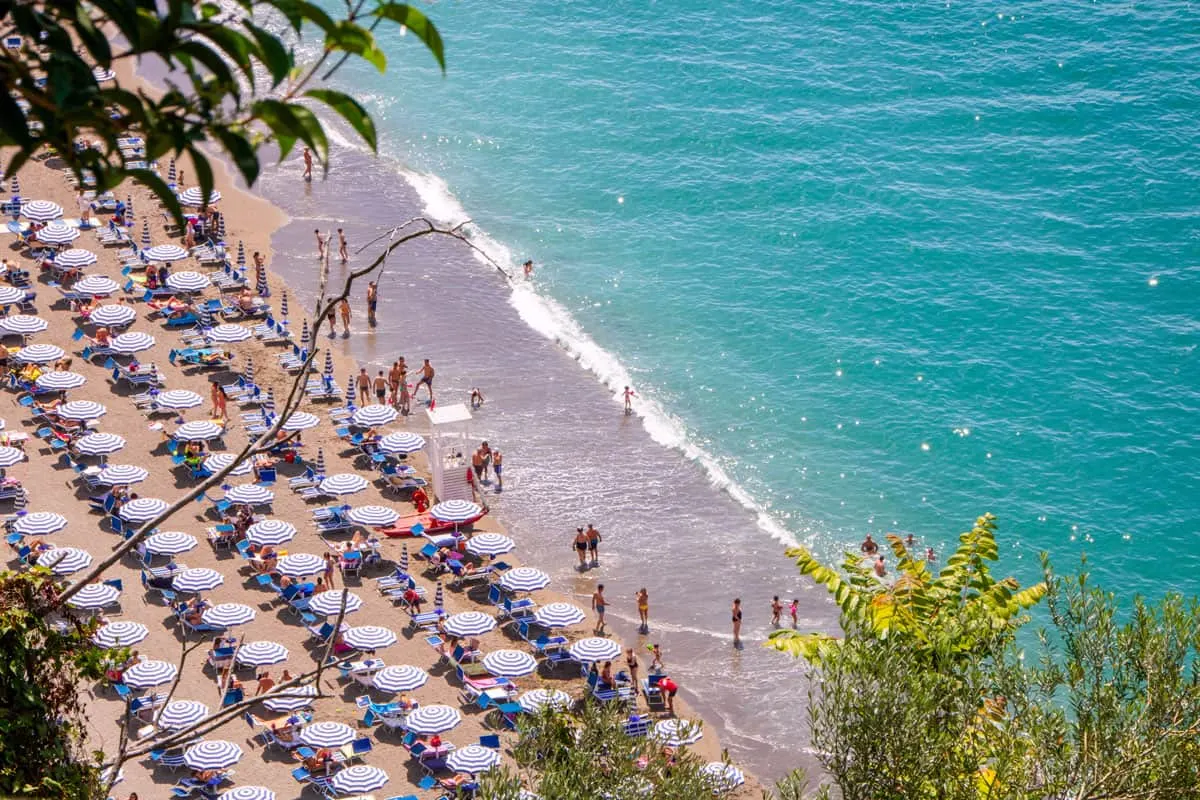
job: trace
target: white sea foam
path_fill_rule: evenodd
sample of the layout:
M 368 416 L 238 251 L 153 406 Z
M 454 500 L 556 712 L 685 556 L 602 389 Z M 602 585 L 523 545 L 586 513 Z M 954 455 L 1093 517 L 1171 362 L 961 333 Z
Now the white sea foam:
M 464 229 L 478 251 L 477 260 L 491 267 L 499 266 L 510 278 L 511 289 L 510 302 L 524 322 L 541 335 L 559 345 L 612 392 L 614 404 L 621 404 L 624 387 L 636 384 L 617 357 L 596 343 L 565 308 L 555 300 L 537 292 L 535 284 L 512 278 L 519 270 L 517 261 L 508 247 L 476 226 L 471 224 Z M 652 439 L 660 445 L 677 450 L 704 469 L 711 485 L 723 491 L 755 515 L 758 527 L 784 544 L 795 544 L 799 539 L 777 519 L 741 485 L 734 480 L 716 458 L 694 442 L 684 424 L 653 397 L 639 392 L 633 410 Z M 441 177 L 404 169 L 401 173 L 422 199 L 424 213 L 437 222 L 454 226 L 469 219 L 469 215 Z

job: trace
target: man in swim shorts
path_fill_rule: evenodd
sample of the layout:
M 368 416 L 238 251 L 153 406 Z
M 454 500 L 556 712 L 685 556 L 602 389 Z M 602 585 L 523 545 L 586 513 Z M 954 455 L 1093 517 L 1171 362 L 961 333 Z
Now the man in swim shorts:
M 376 314 L 378 299 L 378 292 L 376 282 L 369 282 L 366 295 L 368 323 L 373 326 L 377 323 Z
M 598 634 L 603 631 L 605 626 L 605 617 L 606 601 L 603 593 L 605 588 L 603 584 L 599 584 L 596 591 L 592 594 L 592 607 L 597 612 L 598 618 L 597 625 L 595 630 Z
M 433 384 L 433 380 L 435 375 L 435 371 L 431 364 L 429 359 L 424 359 L 423 365 L 420 369 L 421 376 L 416 387 L 413 391 L 413 400 L 423 385 L 427 388 L 429 395 L 430 403 L 434 401 Z

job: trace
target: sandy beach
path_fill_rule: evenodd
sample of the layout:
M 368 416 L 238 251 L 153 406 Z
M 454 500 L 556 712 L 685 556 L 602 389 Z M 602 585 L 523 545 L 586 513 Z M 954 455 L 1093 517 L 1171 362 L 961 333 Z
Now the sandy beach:
M 79 358 L 82 343 L 71 340 L 79 322 L 42 279 L 36 282 L 38 312 L 50 325 L 30 341 L 59 345 L 75 358 L 72 369 L 88 377 L 88 384 L 69 393 L 72 400 L 95 400 L 109 409 L 96 428 L 126 437 L 126 448 L 109 457 L 109 463 L 144 465 L 151 476 L 135 488 L 140 496 L 172 500 L 194 483 L 186 470 L 172 470 L 162 430 L 175 427 L 170 417 L 148 418 L 130 402 L 128 386 L 114 386 L 106 380 L 108 370 Z M 313 668 L 313 657 L 304 645 L 308 635 L 296 616 L 255 584 L 238 555 L 209 547 L 204 532 L 216 522 L 204 503 L 174 516 L 164 529 L 184 531 L 200 540 L 199 547 L 176 558 L 190 567 L 210 567 L 225 576 L 224 585 L 204 595 L 211 602 L 243 602 L 257 608 L 257 619 L 236 631 L 248 641 L 274 641 L 289 649 L 289 660 L 269 669 L 276 678 L 284 667 L 296 673 Z M 88 512 L 87 491 L 72 480 L 73 474 L 56 466 L 57 456 L 32 437 L 27 445 L 28 460 L 7 471 L 29 489 L 29 511 L 56 511 L 68 517 L 69 527 L 51 537 L 54 545 L 84 548 L 100 560 L 120 539 L 100 526 L 102 516 Z M 266 256 L 275 308 L 287 287 L 272 265 L 271 238 L 287 217 L 267 201 L 237 188 L 227 172 L 217 175 L 231 252 L 243 241 L 248 255 L 258 250 Z M 173 615 L 154 597 L 143 593 L 136 561 L 127 557 L 104 577 L 124 582 L 120 611 L 112 619 L 135 620 L 149 626 L 150 636 L 135 649 L 148 657 L 176 662 L 185 638 Z M 290 776 L 294 763 L 278 750 L 266 751 L 240 718 L 206 737 L 233 740 L 246 751 L 236 769 L 236 785 L 265 785 L 284 797 L 299 797 L 302 788 Z M 147 320 L 148 306 L 134 302 L 138 317 L 130 328 L 156 336 L 155 348 L 137 357 L 146 368 L 152 363 L 164 376 L 165 388 L 190 390 L 208 398 L 210 379 L 233 380 L 228 373 L 180 369 L 168 363 L 168 350 L 180 344 L 178 334 L 164 329 L 160 320 Z M 405 632 L 396 644 L 377 653 L 389 665 L 409 664 L 431 670 L 432 679 L 413 695 L 424 705 L 442 703 L 462 708 L 457 684 L 422 638 Z M 314 532 L 309 515 L 318 506 L 287 490 L 286 478 L 302 471 L 300 465 L 282 465 L 270 517 L 291 521 L 301 532 L 286 548 L 292 553 L 324 554 L 329 546 Z M 397 736 L 361 728 L 375 743 L 367 763 L 385 768 L 392 779 L 379 796 L 417 794 L 422 798 L 439 796 L 437 792 L 418 792 Z M 374 578 L 391 572 L 388 565 L 349 579 L 349 586 L 365 603 L 350 619 L 351 624 L 376 624 L 400 632 L 408 623 L 405 614 L 375 590 Z M 22 197 L 55 201 L 73 214 L 75 192 L 53 162 L 28 164 L 20 174 Z M 321 405 L 305 402 L 301 409 L 321 416 L 322 425 L 304 433 L 304 458 L 312 459 L 323 448 L 329 473 L 357 471 Z M 352 701 L 367 690 L 326 673 L 322 689 L 332 696 L 316 702 L 314 720 L 344 722 L 357 728 L 363 714 Z M 93 744 L 109 753 L 118 749 L 122 704 L 111 690 L 97 689 L 88 707 Z M 236 370 L 253 356 L 256 383 L 283 393 L 293 378 L 276 363 L 277 350 L 252 340 L 227 346 L 235 355 Z M 215 709 L 222 700 L 211 668 L 205 668 L 205 646 L 190 655 L 173 699 L 200 701 Z M 125 781 L 113 791 L 116 796 L 160 797 L 181 775 L 140 760 L 125 765 Z M 143 189 L 123 187 L 117 197 L 131 196 L 137 221 L 131 232 L 136 239 L 148 218 L 154 244 L 170 243 L 157 202 Z M 93 232 L 85 230 L 73 246 L 91 249 L 100 259 L 85 272 L 121 279 L 115 248 L 102 247 Z M 465 707 L 461 723 L 445 739 L 466 745 L 486 733 L 482 714 Z M 524 689 L 546 684 L 582 695 L 577 671 L 562 668 L 553 679 L 533 677 L 516 681 Z M 382 504 L 408 514 L 413 508 L 374 486 L 344 500 L 355 505 Z M 246 440 L 236 403 L 229 402 L 230 424 L 221 451 L 236 452 Z M 446 611 L 490 610 L 471 595 L 447 590 Z M 6 430 L 33 433 L 34 427 L 11 394 Z M 334 346 L 335 377 L 340 384 L 358 369 L 359 363 Z M 694 749 L 708 760 L 721 757 L 717 731 L 706 727 L 706 735 Z M 483 650 L 525 645 L 498 630 L 481 637 Z M 519 538 L 516 551 L 504 558 L 508 563 L 539 565 L 536 552 L 525 551 Z M 13 235 L 7 235 L 3 254 L 36 274 L 36 267 L 16 250 Z M 561 600 L 586 603 L 553 587 L 536 595 L 540 604 Z M 309 312 L 293 293 L 289 317 L 295 331 Z M 393 428 L 423 431 L 423 409 L 415 403 L 413 416 Z M 385 540 L 381 549 L 385 561 L 399 555 L 401 540 Z M 209 418 L 207 404 L 182 413 L 188 421 Z M 353 337 L 371 337 L 359 307 Z M 571 639 L 590 634 L 591 616 L 571 631 Z M 254 692 L 253 670 L 239 671 L 248 693 Z M 489 515 L 477 529 L 499 532 L 500 524 Z M 680 717 L 696 718 L 684 703 L 676 703 Z M 196 267 L 188 260 L 176 265 L 176 270 Z M 252 481 L 246 477 L 231 480 L 235 485 Z M 435 584 L 423 581 L 431 596 Z M 363 471 L 369 481 L 379 476 Z

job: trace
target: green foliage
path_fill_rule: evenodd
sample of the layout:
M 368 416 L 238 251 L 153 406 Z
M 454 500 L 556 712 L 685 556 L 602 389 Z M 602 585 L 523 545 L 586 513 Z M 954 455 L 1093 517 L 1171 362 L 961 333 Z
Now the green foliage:
M 840 609 L 842 629 L 881 639 L 897 638 L 932 661 L 974 659 L 1004 643 L 1025 620 L 1022 611 L 1035 605 L 1046 595 L 1044 582 L 1022 590 L 1014 578 L 994 579 L 989 564 L 998 558 L 995 518 L 989 514 L 977 519 L 972 529 L 960 535 L 960 545 L 936 575 L 924 560 L 912 557 L 899 537 L 890 535 L 886 538 L 897 560 L 898 577 L 890 584 L 879 580 L 857 554 L 847 553 L 840 572 L 819 562 L 805 547 L 787 550 L 802 572 L 827 589 Z M 812 662 L 822 662 L 842 641 L 826 635 L 783 630 L 772 634 L 766 646 Z
M 51 629 L 47 616 L 55 602 L 56 588 L 50 573 L 42 568 L 23 573 L 0 572 L 0 710 L 0 795 L 24 794 L 38 797 L 93 798 L 101 791 L 97 770 L 84 749 L 83 709 L 79 693 L 81 682 L 102 678 L 107 654 L 89 642 L 92 625 L 61 610 L 57 614 L 66 623 L 62 630 Z
M 15 145 L 17 149 L 5 172 L 10 175 L 35 154 L 54 152 L 80 177 L 89 173 L 100 190 L 113 188 L 129 177 L 151 188 L 177 216 L 181 209 L 163 179 L 150 170 L 129 168 L 117 143 L 132 130 L 146 138 L 146 160 L 187 154 L 205 195 L 212 187 L 212 168 L 199 145 L 212 142 L 227 154 L 251 186 L 259 173 L 259 150 L 274 142 L 283 159 L 299 141 L 313 150 L 321 163 L 327 161 L 327 138 L 310 106 L 321 103 L 346 120 L 373 150 L 377 144 L 373 122 L 359 103 L 347 94 L 310 84 L 327 78 L 349 58 L 361 58 L 383 72 L 388 64 L 375 35 L 380 26 L 411 31 L 445 69 L 444 44 L 432 22 L 417 8 L 387 0 L 347 1 L 347 17 L 338 20 L 307 0 L 239 0 L 240 16 L 230 19 L 215 2 L 135 0 L 123 4 L 106 0 L 18 3 L 0 0 L 0 19 L 6 34 L 22 36 L 23 47 L 0 49 L 0 72 L 6 92 L 0 93 L 0 145 Z M 96 80 L 92 70 L 134 63 L 148 56 L 163 60 L 172 70 L 167 91 L 157 98 L 141 89 Z M 291 42 L 314 35 L 324 44 L 318 62 L 298 68 Z M 74 143 L 82 136 L 97 146 L 77 151 Z M 268 20 L 284 34 L 267 29 Z

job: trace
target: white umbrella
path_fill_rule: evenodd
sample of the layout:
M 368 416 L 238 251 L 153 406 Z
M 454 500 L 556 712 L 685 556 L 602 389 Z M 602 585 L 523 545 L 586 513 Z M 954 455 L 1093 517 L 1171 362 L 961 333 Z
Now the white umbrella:
M 581 623 L 586 619 L 585 612 L 576 606 L 563 602 L 554 602 L 538 608 L 534 615 L 534 620 L 537 625 L 547 628 L 567 627 Z
M 65 391 L 78 388 L 87 383 L 86 377 L 78 373 L 70 371 L 55 371 L 44 373 L 38 377 L 36 382 L 38 387 L 45 390 L 58 391 Z
M 65 356 L 65 351 L 56 346 L 48 344 L 35 344 L 21 348 L 15 356 L 19 362 L 42 364 L 59 360 Z
M 176 700 L 165 705 L 157 717 L 156 724 L 162 729 L 179 729 L 193 725 L 208 717 L 210 713 L 208 706 L 198 701 L 184 700 Z
M 532 713 L 546 707 L 558 709 L 567 709 L 571 704 L 571 696 L 563 691 L 555 689 L 538 688 L 524 693 L 517 701 L 525 711 Z
M 303 577 L 322 573 L 325 568 L 325 561 L 321 557 L 306 553 L 291 553 L 278 559 L 276 569 L 280 574 L 290 577 Z
M 93 70 L 93 76 L 97 83 L 102 83 L 116 80 L 116 73 L 110 69 L 105 68 L 101 66 L 96 66 Z
M 288 432 L 300 431 L 310 429 L 316 427 L 320 424 L 320 418 L 310 413 L 304 412 L 293 412 L 286 421 L 282 424 L 281 429 Z
M 369 484 L 362 476 L 352 473 L 340 473 L 325 478 L 319 485 L 319 490 L 322 494 L 331 495 L 343 495 L 356 493 L 368 488 Z
M 332 721 L 322 721 L 306 725 L 300 732 L 300 740 L 311 747 L 323 748 L 339 748 L 355 739 L 355 730 L 346 724 Z
M 389 779 L 387 773 L 376 767 L 364 765 L 356 765 L 342 769 L 332 778 L 332 785 L 338 794 L 360 794 L 377 790 L 386 784 Z
M 169 506 L 165 501 L 158 498 L 146 497 L 140 497 L 129 501 L 120 507 L 118 514 L 123 520 L 130 522 L 146 522 L 155 518 L 167 510 Z
M 387 507 L 375 505 L 367 505 L 353 508 L 347 513 L 347 517 L 356 524 L 371 527 L 385 527 L 394 523 L 399 519 L 400 515 L 397 511 Z
M 259 505 L 266 505 L 272 503 L 274 499 L 274 494 L 263 487 L 255 484 L 247 484 L 233 487 L 225 493 L 225 499 L 232 503 L 254 506 Z
M 221 453 L 208 456 L 203 463 L 204 467 L 210 472 L 214 474 L 218 472 L 234 462 L 236 458 L 235 454 Z M 251 460 L 247 459 L 238 463 L 228 475 L 229 477 L 249 474 L 252 470 L 253 466 Z
M 223 434 L 223 428 L 214 422 L 207 420 L 199 420 L 185 423 L 177 428 L 174 434 L 175 439 L 185 441 L 202 441 L 220 438 Z
M 614 660 L 621 655 L 621 646 L 615 641 L 601 637 L 588 637 L 579 640 L 571 645 L 568 652 L 577 661 L 588 663 Z
M 106 304 L 95 309 L 89 316 L 88 321 L 96 325 L 119 327 L 130 324 L 136 319 L 136 311 L 130 306 L 119 304 Z
M 213 342 L 222 343 L 236 343 L 248 340 L 252 337 L 252 332 L 248 329 L 242 326 L 234 324 L 221 324 L 212 328 L 205 334 L 207 339 Z
M 80 234 L 79 229 L 65 224 L 60 221 L 56 221 L 48 224 L 37 232 L 37 240 L 43 244 L 58 245 L 67 244 L 78 238 Z
M 215 570 L 207 568 L 190 568 L 176 574 L 172 582 L 172 586 L 176 591 L 188 593 L 195 593 L 212 590 L 223 584 L 224 580 L 222 575 Z
M 728 792 L 742 785 L 745 780 L 743 771 L 732 765 L 717 761 L 707 763 L 700 772 L 711 781 L 716 792 Z
M 545 588 L 550 582 L 549 575 L 535 568 L 522 566 L 515 568 L 505 573 L 499 581 L 501 587 L 511 592 L 531 592 Z
M 271 790 L 262 786 L 241 786 L 229 789 L 218 796 L 217 800 L 276 800 L 276 794 Z
M 446 632 L 457 637 L 479 636 L 496 628 L 497 622 L 495 618 L 488 614 L 478 611 L 467 611 L 449 616 L 445 621 L 444 627 Z
M 212 740 L 198 743 L 188 748 L 184 754 L 185 765 L 194 770 L 217 770 L 229 768 L 238 762 L 242 756 L 242 751 L 240 747 L 230 741 Z
M 66 517 L 55 512 L 40 511 L 29 513 L 19 517 L 13 524 L 13 531 L 18 534 L 32 536 L 43 536 L 55 533 L 67 527 L 68 521 Z
M 90 250 L 77 248 L 73 248 L 58 253 L 54 258 L 55 264 L 62 268 L 73 269 L 80 269 L 94 264 L 98 261 L 98 256 Z
M 103 608 L 118 601 L 121 591 L 113 585 L 101 584 L 89 584 L 85 586 L 68 600 L 67 604 L 73 607 L 83 609 L 98 609 Z
M 494 677 L 515 678 L 525 677 L 537 671 L 537 661 L 533 656 L 525 652 L 509 649 L 499 649 L 487 653 L 482 660 L 484 666 Z
M 8 468 L 25 459 L 25 453 L 20 449 L 8 446 L 0 446 L 0 468 Z
M 277 519 L 265 519 L 251 525 L 247 531 L 246 538 L 252 544 L 261 545 L 279 545 L 291 541 L 297 533 L 296 528 L 290 523 Z
M 263 700 L 263 705 L 271 711 L 281 712 L 301 709 L 312 705 L 314 699 L 319 692 L 313 685 L 303 685 L 282 690 Z
M 124 438 L 118 435 L 109 433 L 93 433 L 76 440 L 74 447 L 77 452 L 82 455 L 93 456 L 106 455 L 119 451 L 125 446 L 126 442 Z M 4 466 L 1 461 L 0 466 Z
M 409 665 L 386 666 L 372 676 L 372 688 L 382 692 L 392 693 L 413 691 L 423 686 L 429 680 L 429 675 L 425 670 Z
M 408 730 L 419 735 L 428 735 L 445 732 L 457 726 L 461 720 L 461 716 L 457 709 L 449 706 L 434 704 L 420 707 L 412 711 L 406 719 L 406 726 Z
M 153 336 L 141 331 L 123 333 L 111 339 L 110 347 L 115 353 L 128 355 L 154 348 L 156 342 Z
M 430 513 L 433 518 L 446 522 L 459 523 L 466 522 L 478 518 L 483 512 L 482 507 L 472 502 L 461 500 L 450 500 L 437 503 L 430 509 Z
M 148 248 L 142 251 L 142 255 L 145 260 L 150 261 L 166 262 L 167 263 L 182 260 L 188 258 L 188 252 L 177 245 L 165 244 Z
M 206 197 L 199 187 L 193 187 L 185 190 L 179 194 L 179 201 L 182 205 L 195 206 L 203 206 L 215 204 L 221 200 L 221 193 L 213 188 Z
M 45 551 L 38 557 L 38 566 L 48 567 L 55 575 L 65 575 L 80 571 L 91 565 L 92 557 L 87 551 L 72 547 L 62 547 Z
M 392 646 L 397 640 L 396 634 L 386 628 L 370 625 L 365 625 L 348 629 L 343 636 L 344 642 L 357 650 L 371 651 Z
M 121 620 L 108 623 L 99 628 L 92 636 L 92 641 L 99 646 L 106 648 L 128 647 L 139 643 L 147 638 L 149 634 L 147 627 L 143 624 L 127 620 Z
M 472 744 L 455 750 L 448 755 L 447 764 L 454 771 L 474 775 L 492 769 L 500 763 L 500 755 L 496 751 L 477 744 Z
M 202 619 L 205 624 L 220 627 L 231 627 L 243 625 L 253 621 L 256 615 L 256 611 L 248 605 L 237 603 L 221 603 L 206 609 L 202 614 Z
M 379 442 L 379 447 L 383 452 L 393 454 L 407 454 L 418 451 L 424 448 L 426 443 L 423 437 L 411 432 L 402 431 L 385 435 Z
M 6 334 L 27 336 L 44 331 L 50 326 L 47 321 L 38 316 L 22 314 L 17 314 L 0 319 L 0 326 Z
M 23 301 L 26 297 L 26 290 L 10 286 L 0 286 L 0 305 L 8 305 Z
M 699 723 L 683 719 L 673 718 L 659 721 L 654 727 L 653 734 L 656 739 L 666 746 L 676 747 L 693 744 L 702 738 L 702 729 Z
M 209 278 L 201 273 L 193 271 L 182 271 L 167 276 L 166 285 L 171 289 L 178 292 L 200 292 L 212 284 Z
M 289 658 L 289 652 L 283 645 L 269 641 L 255 641 L 241 646 L 237 649 L 236 660 L 241 664 L 248 666 L 265 666 L 283 662 Z
M 72 290 L 79 293 L 91 295 L 109 295 L 114 293 L 120 289 L 119 285 L 108 277 L 100 275 L 89 275 L 76 282 L 73 286 Z
M 20 214 L 32 222 L 46 222 L 59 219 L 63 216 L 63 208 L 57 204 L 46 200 L 34 200 L 22 204 Z
M 177 668 L 174 663 L 158 660 L 148 660 L 135 663 L 123 673 L 123 682 L 132 688 L 148 688 L 172 682 L 177 674 Z
M 65 403 L 56 409 L 58 416 L 65 419 L 81 421 L 93 420 L 103 416 L 107 413 L 107 408 L 103 405 L 94 401 L 78 400 Z
M 156 555 L 174 555 L 189 551 L 195 548 L 198 543 L 195 537 L 178 531 L 166 531 L 149 536 L 145 541 L 145 547 L 147 551 Z
M 354 412 L 351 420 L 354 425 L 360 427 L 375 427 L 388 424 L 396 420 L 399 414 L 397 410 L 391 406 L 379 404 L 371 404 L 363 407 Z
M 502 534 L 491 532 L 485 532 L 474 535 L 466 544 L 466 550 L 470 553 L 477 556 L 494 556 L 508 553 L 516 547 L 512 539 Z
M 326 616 L 336 615 L 340 612 L 343 593 L 346 597 L 345 612 L 351 613 L 360 609 L 363 603 L 362 599 L 353 593 L 338 589 L 340 590 L 328 590 L 311 598 L 308 609 L 314 613 Z
M 187 390 L 175 389 L 161 392 L 154 397 L 154 404 L 161 408 L 172 410 L 185 410 L 203 405 L 203 398 L 198 393 Z
M 145 481 L 149 476 L 148 470 L 134 465 L 111 465 L 104 468 L 96 477 L 96 482 L 107 485 L 126 486 Z

